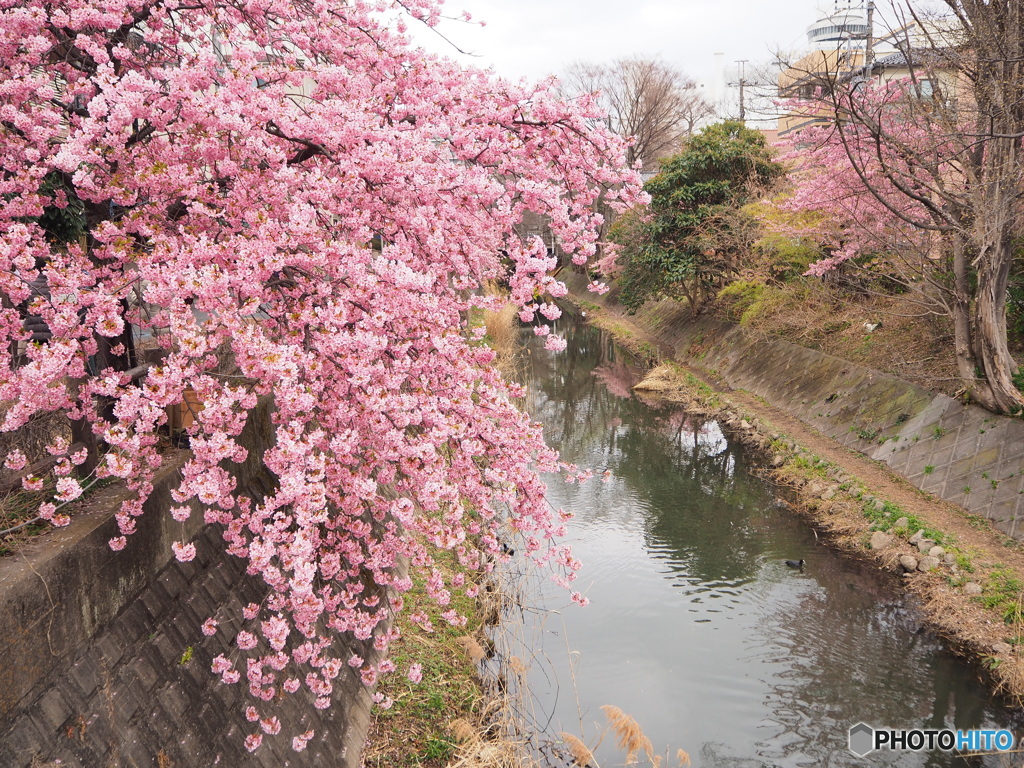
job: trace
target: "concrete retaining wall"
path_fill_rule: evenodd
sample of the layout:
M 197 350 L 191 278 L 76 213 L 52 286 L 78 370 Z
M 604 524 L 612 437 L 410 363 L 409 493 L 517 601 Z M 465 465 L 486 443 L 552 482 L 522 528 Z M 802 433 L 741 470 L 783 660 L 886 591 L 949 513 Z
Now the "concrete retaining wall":
M 98 768 L 319 767 L 357 766 L 369 721 L 370 697 L 355 671 L 347 667 L 335 683 L 335 707 L 325 712 L 313 708 L 309 695 L 286 696 L 274 705 L 283 729 L 253 755 L 244 750 L 243 738 L 255 728 L 245 718 L 244 665 L 241 684 L 226 687 L 210 671 L 212 659 L 221 652 L 231 657 L 231 641 L 241 625 L 241 606 L 261 600 L 267 589 L 259 578 L 246 575 L 243 561 L 224 555 L 220 532 L 199 522 L 176 523 L 167 512 L 185 454 L 171 456 L 159 475 L 137 530 L 123 552 L 112 552 L 106 542 L 117 533 L 113 516 L 127 492 L 115 486 L 95 494 L 70 526 L 34 540 L 15 556 L 0 560 L 0 767 L 13 768 L 59 765 Z M 269 408 L 263 409 L 243 437 L 251 459 L 233 469 L 241 492 L 257 497 L 268 490 L 270 480 L 258 462 L 269 440 Z M 171 542 L 192 539 L 198 551 L 195 560 L 181 564 L 171 555 Z M 291 737 L 312 728 L 318 734 L 303 753 L 291 751 Z M 217 617 L 224 631 L 205 638 L 199 627 L 208 617 Z M 371 657 L 364 643 L 334 650 L 343 659 L 354 653 Z
M 984 517 L 1009 536 L 1024 540 L 1024 526 L 1017 523 L 1024 515 L 1024 423 L 1019 419 L 994 415 L 976 406 L 967 406 L 944 395 L 932 393 L 903 380 L 790 342 L 746 331 L 735 325 L 706 318 L 691 320 L 685 310 L 673 301 L 651 302 L 629 320 L 658 342 L 665 353 L 680 361 L 715 372 L 732 387 L 750 391 L 843 444 L 888 465 L 918 487 Z M 615 300 L 615 291 L 601 297 L 588 292 L 583 275 L 562 273 L 574 296 L 582 305 L 595 304 L 614 315 L 627 316 Z

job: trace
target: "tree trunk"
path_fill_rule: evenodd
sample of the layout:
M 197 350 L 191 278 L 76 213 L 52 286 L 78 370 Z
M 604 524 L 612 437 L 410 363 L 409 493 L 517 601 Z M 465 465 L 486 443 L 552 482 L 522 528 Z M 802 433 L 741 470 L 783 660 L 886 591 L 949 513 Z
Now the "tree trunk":
M 973 244 L 976 248 L 977 283 L 973 327 L 975 353 L 991 393 L 993 410 L 1016 414 L 1024 410 L 1024 397 L 1013 380 L 1019 369 L 1009 351 L 1007 336 L 1006 301 L 1009 276 L 1014 257 L 1014 242 L 1020 234 L 1019 207 L 1022 188 L 1019 148 L 1021 130 L 1024 125 L 1024 90 L 1021 83 L 1021 60 L 1024 55 L 1024 38 L 1021 33 L 1021 4 L 1016 0 L 964 3 L 964 11 L 972 24 L 973 90 L 978 118 L 982 122 L 983 152 L 974 163 L 976 169 L 975 186 L 971 189 Z
M 978 366 L 972 329 L 971 304 L 971 289 L 969 275 L 969 264 L 966 253 L 966 245 L 959 234 L 952 236 L 953 268 L 954 281 L 951 307 L 954 330 L 954 352 L 959 376 L 970 396 L 986 407 L 990 407 L 993 397 L 986 383 L 980 380 L 978 374 Z
M 1024 396 L 1013 381 L 1019 369 L 1009 351 L 1007 335 L 1006 300 L 1010 272 L 1013 261 L 1019 186 L 1019 174 L 1017 145 L 1020 139 L 1008 138 L 1010 126 L 997 125 L 1001 134 L 989 139 L 982 162 L 981 186 L 975 193 L 974 225 L 977 271 L 977 284 L 973 326 L 975 354 L 991 393 L 992 404 L 985 406 L 1001 412 L 1017 414 L 1024 410 Z
M 89 477 L 94 471 L 98 465 L 99 457 L 99 447 L 97 438 L 92 428 L 93 420 L 85 413 L 81 419 L 74 419 L 70 421 L 72 443 L 85 447 L 87 452 L 85 461 L 74 469 L 78 477 L 83 479 Z M 79 389 L 84 380 L 80 379 L 69 381 L 69 389 L 72 393 L 73 397 L 77 398 Z M 84 403 L 82 407 L 85 412 L 89 409 Z
M 1009 350 L 1007 341 L 1006 296 L 1010 267 L 1012 260 L 1012 247 L 1005 237 L 1001 242 L 990 245 L 990 257 L 982 260 L 978 274 L 977 300 L 974 315 L 975 348 L 992 398 L 992 404 L 985 406 L 1001 412 L 1017 414 L 1024 410 L 1024 395 L 1017 387 L 1013 377 L 1018 373 L 1018 367 Z

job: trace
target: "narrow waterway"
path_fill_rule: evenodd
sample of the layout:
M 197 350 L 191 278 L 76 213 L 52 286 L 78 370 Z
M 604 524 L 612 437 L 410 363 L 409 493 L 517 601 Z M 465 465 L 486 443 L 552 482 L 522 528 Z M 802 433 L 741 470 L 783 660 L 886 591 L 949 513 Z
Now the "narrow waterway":
M 529 662 L 530 714 L 540 729 L 574 734 L 594 748 L 607 721 L 599 707 L 613 704 L 636 720 L 668 766 L 678 764 L 677 749 L 685 749 L 695 766 L 836 766 L 876 764 L 907 766 L 1021 765 L 1020 755 L 964 759 L 944 752 L 877 752 L 863 760 L 847 751 L 847 728 L 858 722 L 900 728 L 1008 728 L 1023 737 L 1020 718 L 993 699 L 971 669 L 922 628 L 918 614 L 895 592 L 893 577 L 835 555 L 780 501 L 771 485 L 750 473 L 748 451 L 725 435 L 715 422 L 693 417 L 674 406 L 637 400 L 629 392 L 640 370 L 606 335 L 567 316 L 556 324 L 570 346 L 556 355 L 531 340 L 526 364 L 534 416 L 545 424 L 549 441 L 568 460 L 595 472 L 596 478 L 580 486 L 549 477 L 551 503 L 575 512 L 568 536 L 584 566 L 578 583 L 591 602 L 585 609 L 570 604 L 564 591 L 540 579 L 541 603 L 514 612 L 507 653 Z M 626 757 L 609 734 L 594 751 L 600 766 L 622 765 Z M 786 559 L 807 561 L 803 570 L 786 567 Z

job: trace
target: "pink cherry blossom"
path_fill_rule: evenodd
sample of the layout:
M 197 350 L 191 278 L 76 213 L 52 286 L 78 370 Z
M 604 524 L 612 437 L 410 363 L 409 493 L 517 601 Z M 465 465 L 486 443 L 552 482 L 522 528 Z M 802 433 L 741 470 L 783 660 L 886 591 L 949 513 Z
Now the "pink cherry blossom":
M 196 549 L 194 544 L 190 543 L 173 542 L 171 547 L 175 556 L 178 561 L 185 562 L 191 561 L 196 556 Z
M 174 520 L 180 522 L 186 521 L 191 516 L 191 509 L 186 506 L 179 506 L 170 508 L 171 515 Z
M 311 730 L 293 738 L 292 743 L 292 747 L 294 751 L 299 752 L 303 751 L 306 747 L 308 743 L 314 736 L 314 731 Z
M 623 208 L 643 200 L 638 173 L 624 168 L 626 142 L 606 130 L 592 99 L 563 101 L 552 83 L 512 83 L 415 48 L 394 17 L 430 24 L 441 18 L 440 0 L 347 0 L 342 14 L 287 0 L 169 6 L 152 0 L 22 0 L 0 8 L 0 107 L 4 177 L 0 181 L 0 347 L 8 356 L 0 386 L 0 431 L 13 432 L 48 412 L 84 426 L 107 453 L 90 457 L 64 435 L 53 440 L 55 491 L 39 508 L 43 519 L 66 525 L 76 497 L 97 478 L 119 478 L 127 489 L 110 547 L 124 549 L 168 455 L 182 457 L 170 515 L 178 524 L 200 514 L 266 590 L 266 599 L 220 621 L 237 629 L 238 666 L 214 662 L 225 684 L 245 680 L 256 707 L 303 681 L 318 708 L 331 706 L 333 682 L 346 663 L 329 652 L 337 635 L 370 641 L 383 652 L 395 637 L 380 626 L 388 608 L 415 612 L 413 625 L 432 632 L 431 613 L 402 599 L 413 578 L 397 575 L 402 562 L 429 583 L 428 595 L 446 621 L 462 621 L 450 608 L 451 593 L 494 565 L 473 546 L 511 529 L 529 538 L 528 555 L 569 583 L 572 559 L 540 474 L 569 471 L 543 442 L 543 429 L 516 406 L 523 387 L 507 385 L 493 366 L 494 356 L 465 318 L 495 301 L 480 296 L 486 282 L 501 280 L 524 322 L 557 320 L 565 290 L 541 239 L 521 236 L 525 219 L 538 217 L 573 263 L 586 264 L 596 254 L 603 223 L 597 201 Z M 447 584 L 433 575 L 435 552 L 450 549 L 469 578 Z M 238 487 L 241 464 L 265 471 L 270 491 L 258 499 Z M 169 419 L 186 413 L 187 455 L 168 449 Z M 57 208 L 76 229 L 58 238 L 43 222 Z M 242 433 L 258 424 L 271 433 L 256 456 Z M 180 541 L 171 546 L 181 562 L 196 558 L 195 545 Z M 380 670 L 360 658 L 354 666 L 371 686 Z M 140 379 L 127 374 L 139 364 L 158 359 Z M 263 725 L 244 745 L 256 750 L 265 735 Z M 49 340 L 33 343 L 30 329 L 44 326 Z M 565 340 L 547 333 L 548 349 L 564 349 Z M 22 456 L 7 454 L 8 469 L 24 468 Z M 33 477 L 23 486 L 41 492 L 47 484 Z M 207 44 L 211 29 L 223 30 L 216 46 Z M 292 741 L 301 750 L 312 732 Z
M 79 497 L 82 493 L 82 488 L 79 482 L 73 478 L 65 477 L 58 480 L 56 484 L 56 493 L 55 498 L 60 501 L 67 502 Z
M 14 448 L 7 456 L 4 465 L 7 469 L 16 471 L 25 467 L 27 463 L 26 455 L 20 450 Z
M 363 683 L 368 687 L 375 685 L 378 675 L 377 669 L 371 666 L 366 666 L 360 672 Z
M 32 475 L 22 478 L 22 488 L 27 491 L 37 491 L 42 490 L 44 483 L 43 478 L 32 476 Z

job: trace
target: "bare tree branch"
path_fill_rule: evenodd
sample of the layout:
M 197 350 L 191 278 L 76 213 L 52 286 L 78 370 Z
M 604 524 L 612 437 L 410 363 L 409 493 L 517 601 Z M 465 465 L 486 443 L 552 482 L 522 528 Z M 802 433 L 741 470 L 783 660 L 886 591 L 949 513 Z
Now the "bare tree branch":
M 656 170 L 658 161 L 678 151 L 684 139 L 693 134 L 700 124 L 714 115 L 714 108 L 702 95 L 698 86 L 682 72 L 657 59 L 630 58 L 603 65 L 576 63 L 570 67 L 565 77 L 566 89 L 572 95 L 599 93 L 600 102 L 608 111 L 609 126 L 621 135 L 633 137 L 634 142 L 627 157 L 631 162 L 639 161 L 644 171 Z

